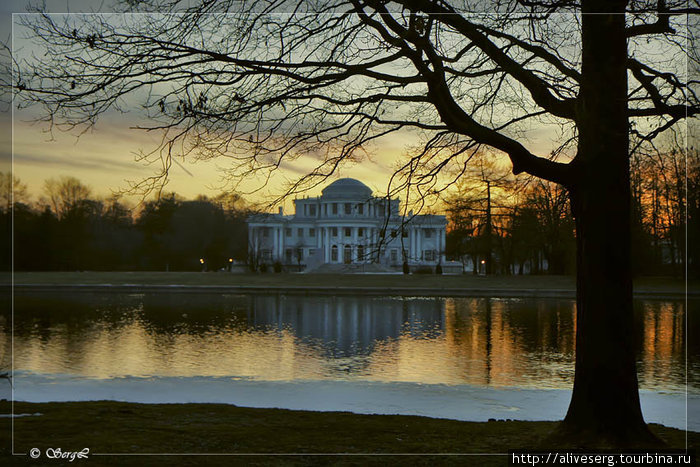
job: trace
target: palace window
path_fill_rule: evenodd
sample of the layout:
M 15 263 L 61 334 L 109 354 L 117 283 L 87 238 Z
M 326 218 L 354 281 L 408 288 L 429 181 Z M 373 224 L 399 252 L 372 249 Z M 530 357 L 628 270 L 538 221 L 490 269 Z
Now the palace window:
M 402 238 L 407 238 L 408 236 L 408 231 L 404 230 L 402 230 Z
M 338 213 L 338 207 L 337 203 L 332 203 L 332 214 L 337 215 Z
M 303 235 L 304 229 L 302 228 L 298 228 L 298 233 L 297 231 L 298 235 L 296 235 L 300 238 L 301 238 L 305 235 Z
M 352 235 L 352 229 L 348 227 L 344 228 L 344 236 L 347 237 L 351 237 Z
M 358 259 L 361 260 L 365 259 L 364 258 L 364 246 L 362 245 L 358 245 L 357 250 Z
M 261 257 L 263 261 L 271 261 L 272 258 L 271 251 L 270 249 L 265 249 L 261 250 Z
M 309 231 L 309 237 L 315 237 L 316 235 L 316 230 L 314 228 L 310 228 Z
M 337 227 L 331 227 L 331 236 L 333 237 L 337 237 L 338 235 L 338 231 Z
M 270 230 L 271 229 L 267 227 L 263 227 L 262 230 L 263 237 L 265 238 L 269 237 Z
M 365 233 L 365 229 L 363 228 L 358 228 L 358 236 L 360 237 L 364 237 Z
M 432 229 L 425 229 L 424 231 L 425 233 L 425 237 L 426 239 L 431 238 L 432 234 Z
M 359 204 L 358 207 L 358 213 L 361 215 L 365 214 L 364 213 L 364 206 L 363 204 Z
M 316 215 L 316 205 L 310 205 L 309 208 L 309 212 L 310 216 L 315 217 Z
M 436 257 L 436 251 L 431 249 L 429 250 L 424 250 L 423 257 L 424 261 L 435 261 Z
M 338 260 L 338 249 L 336 245 L 333 245 L 331 248 L 331 261 L 333 262 L 337 262 Z
M 285 233 L 286 237 L 291 237 L 292 235 L 292 229 L 290 228 L 285 228 Z
M 344 206 L 344 211 L 346 215 L 350 215 L 352 211 L 352 207 L 351 203 L 345 203 Z
M 396 263 L 398 260 L 398 250 L 396 249 L 391 249 L 390 252 L 390 258 L 392 263 Z

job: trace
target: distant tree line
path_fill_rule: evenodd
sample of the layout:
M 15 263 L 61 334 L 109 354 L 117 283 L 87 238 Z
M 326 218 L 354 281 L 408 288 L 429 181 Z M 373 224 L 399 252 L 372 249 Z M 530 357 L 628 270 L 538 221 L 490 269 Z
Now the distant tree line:
M 194 200 L 185 200 L 173 193 L 162 196 L 159 200 L 145 202 L 137 209 L 131 209 L 117 198 L 97 199 L 89 188 L 73 176 L 46 180 L 39 200 L 31 203 L 26 185 L 9 173 L 0 173 L 0 223 L 7 248 L 0 250 L 2 264 L 9 266 L 13 258 L 15 270 L 148 270 L 161 271 L 216 270 L 228 267 L 229 260 L 248 262 L 248 244 L 246 220 L 253 210 L 236 193 L 225 193 L 212 198 L 201 196 Z M 517 181 L 506 168 L 500 169 L 492 163 L 478 161 L 459 181 L 445 203 L 448 222 L 445 253 L 449 259 L 463 262 L 466 272 L 493 274 L 573 274 L 575 270 L 575 228 L 566 191 L 559 185 L 541 180 Z M 632 213 L 632 242 L 634 269 L 638 275 L 682 275 L 687 263 L 689 274 L 700 277 L 700 157 L 697 149 L 691 148 L 684 152 L 672 151 L 649 154 L 636 153 L 631 157 Z
M 645 154 L 635 153 L 631 159 L 632 229 L 633 267 L 638 273 L 649 274 L 670 274 L 681 276 L 687 264 L 689 274 L 700 277 L 700 251 L 697 246 L 700 239 L 700 154 L 696 148 L 691 147 L 684 151 L 674 150 L 666 152 L 653 151 Z
M 447 204 L 448 228 L 446 239 L 446 257 L 463 263 L 466 272 L 493 274 L 573 274 L 575 270 L 575 242 L 574 223 L 569 207 L 567 193 L 558 185 L 537 179 L 524 186 L 509 177 L 496 177 L 494 173 L 460 184 L 458 193 L 452 196 Z
M 247 252 L 247 229 L 245 221 L 250 212 L 243 200 L 237 194 L 222 194 L 213 198 L 201 196 L 194 200 L 185 200 L 174 194 L 163 195 L 158 201 L 147 201 L 136 209 L 131 209 L 117 198 L 99 199 L 93 197 L 90 189 L 73 176 L 46 180 L 43 189 L 43 195 L 38 202 L 30 203 L 26 185 L 10 174 L 0 174 L 1 207 L 0 216 L 7 247 L 2 249 L 3 264 L 9 265 L 12 259 L 15 270 L 124 270 L 183 271 L 215 270 L 228 267 L 230 260 L 245 261 Z
M 446 250 L 448 258 L 463 262 L 467 272 L 494 274 L 521 274 L 526 273 L 571 274 L 575 273 L 575 228 L 567 193 L 558 185 L 542 180 L 517 181 L 505 171 L 478 161 L 458 184 L 456 192 L 447 199 L 448 228 Z M 682 275 L 687 264 L 690 275 L 700 276 L 700 159 L 697 149 L 691 148 L 683 152 L 676 150 L 648 154 L 634 153 L 631 159 L 633 268 L 637 275 Z

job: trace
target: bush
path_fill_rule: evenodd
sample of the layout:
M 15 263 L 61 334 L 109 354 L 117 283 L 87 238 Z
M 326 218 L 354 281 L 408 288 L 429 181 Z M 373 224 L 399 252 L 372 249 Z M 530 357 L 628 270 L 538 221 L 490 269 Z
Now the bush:
M 410 273 L 410 269 L 408 264 L 409 263 L 405 262 L 403 264 L 403 274 L 408 274 Z
M 420 266 L 422 267 L 418 267 L 414 272 L 414 274 L 433 274 L 433 270 L 431 267 L 427 266 Z
M 260 265 L 260 272 L 262 273 L 266 273 L 267 271 L 267 265 L 264 263 Z
M 278 261 L 273 264 L 273 268 L 275 273 L 281 273 L 282 271 L 282 264 Z
M 443 273 L 441 264 L 438 264 L 435 269 L 435 274 L 440 275 Z

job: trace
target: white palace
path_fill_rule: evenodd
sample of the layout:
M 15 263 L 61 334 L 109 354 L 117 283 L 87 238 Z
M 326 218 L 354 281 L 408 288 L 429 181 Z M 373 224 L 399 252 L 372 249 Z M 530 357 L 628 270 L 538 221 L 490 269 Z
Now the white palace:
M 275 214 L 260 214 L 252 216 L 248 221 L 250 255 L 256 255 L 260 263 L 270 264 L 278 262 L 284 265 L 293 265 L 310 270 L 324 264 L 364 264 L 375 263 L 394 268 L 401 268 L 405 260 L 412 269 L 423 266 L 435 266 L 444 262 L 446 219 L 444 215 L 416 215 L 400 216 L 399 211 L 399 200 L 375 197 L 369 187 L 355 179 L 343 178 L 332 183 L 323 190 L 321 196 L 294 200 L 295 210 L 294 215 L 284 215 L 282 208 Z

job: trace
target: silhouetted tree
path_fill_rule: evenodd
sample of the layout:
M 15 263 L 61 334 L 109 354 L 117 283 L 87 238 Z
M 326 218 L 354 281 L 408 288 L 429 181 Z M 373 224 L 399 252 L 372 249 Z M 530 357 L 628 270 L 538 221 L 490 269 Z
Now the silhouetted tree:
M 23 211 L 26 204 L 29 200 L 27 185 L 21 182 L 19 178 L 10 173 L 0 172 L 0 263 L 2 270 L 7 271 L 11 270 L 12 246 L 12 212 L 13 206 L 22 205 L 19 211 Z
M 459 248 L 451 253 L 459 256 L 469 255 L 474 268 L 472 272 L 477 273 L 477 264 L 484 260 L 483 272 L 490 275 L 500 268 L 502 273 L 509 270 L 510 258 L 504 244 L 505 226 L 506 218 L 510 216 L 510 199 L 516 188 L 512 176 L 505 167 L 497 167 L 487 154 L 479 154 L 456 184 L 456 192 L 448 197 L 446 201 L 449 220 L 451 224 L 451 248 Z M 460 237 L 459 244 L 455 243 L 456 237 Z M 493 256 L 497 249 L 499 256 Z
M 29 197 L 27 185 L 20 180 L 19 178 L 8 172 L 0 172 L 0 209 L 7 212 L 11 209 L 14 203 L 22 203 L 27 204 L 29 201 Z
M 181 202 L 174 193 L 163 195 L 159 200 L 145 203 L 136 221 L 136 225 L 143 235 L 143 244 L 142 249 L 139 253 L 139 266 L 143 269 L 167 271 L 175 260 L 177 254 L 169 240 L 171 220 Z
M 632 277 L 630 265 L 630 217 L 629 128 L 644 142 L 700 110 L 697 97 L 684 79 L 687 60 L 697 63 L 693 38 L 684 28 L 684 15 L 699 11 L 696 1 L 691 9 L 685 0 L 622 0 L 457 2 L 418 0 L 356 0 L 249 3 L 226 0 L 217 2 L 147 2 L 143 8 L 186 13 L 118 17 L 69 15 L 24 17 L 23 25 L 35 43 L 28 51 L 44 45 L 49 52 L 16 59 L 15 83 L 19 106 L 39 102 L 46 111 L 41 119 L 70 128 L 93 124 L 101 114 L 134 96 L 149 112 L 151 127 L 166 131 L 161 150 L 152 154 L 163 159 L 161 176 L 165 176 L 178 147 L 182 156 L 196 151 L 200 158 L 229 156 L 231 177 L 251 177 L 282 167 L 301 154 L 314 154 L 318 164 L 288 188 L 292 193 L 324 180 L 342 161 L 359 158 L 371 142 L 387 134 L 415 134 L 422 142 L 399 169 L 397 189 L 413 188 L 422 196 L 439 190 L 439 183 L 449 184 L 455 178 L 440 176 L 446 168 L 460 169 L 481 146 L 489 146 L 509 156 L 515 174 L 525 172 L 567 187 L 577 231 L 577 302 L 576 373 L 571 403 L 560 432 L 583 444 L 607 443 L 625 445 L 654 440 L 643 420 L 639 403 L 632 328 Z M 524 145 L 530 129 L 549 124 L 563 130 L 562 145 L 552 155 L 569 154 L 569 162 L 535 154 Z M 129 8 L 141 8 L 141 2 L 125 2 Z
M 526 191 L 524 204 L 534 210 L 537 214 L 539 222 L 539 235 L 541 239 L 540 243 L 543 255 L 547 262 L 547 271 L 552 274 L 562 274 L 574 271 L 575 252 L 574 221 L 571 215 L 567 192 L 559 185 L 543 181 L 535 181 L 530 188 Z
M 91 189 L 74 177 L 68 176 L 62 176 L 57 179 L 53 178 L 49 179 L 44 182 L 44 193 L 48 198 L 48 203 L 55 214 L 59 219 L 63 217 L 72 210 L 81 209 L 86 207 L 81 205 L 89 200 L 91 193 Z

